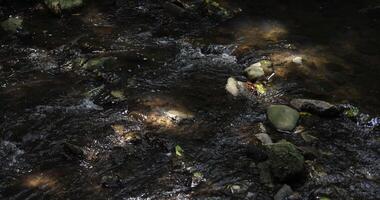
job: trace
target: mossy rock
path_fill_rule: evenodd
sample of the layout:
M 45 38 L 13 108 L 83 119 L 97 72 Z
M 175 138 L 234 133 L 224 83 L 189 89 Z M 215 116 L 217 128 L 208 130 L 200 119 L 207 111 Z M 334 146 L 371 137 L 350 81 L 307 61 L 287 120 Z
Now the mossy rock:
M 8 19 L 2 22 L 1 21 L 1 26 L 3 30 L 10 32 L 16 33 L 18 30 L 22 29 L 23 19 L 18 17 L 9 17 Z
M 76 8 L 77 8 L 83 5 L 84 1 L 82 0 L 44 0 L 45 5 L 53 12 L 57 14 L 58 14 L 65 10 L 70 10 Z
M 299 114 L 296 110 L 285 105 L 272 105 L 268 107 L 267 111 L 267 115 L 269 120 L 276 129 L 285 131 L 289 131 L 293 130 L 296 126 L 299 118 Z
M 297 150 L 296 146 L 286 140 L 282 140 L 278 142 L 268 145 L 267 144 L 268 150 L 268 159 L 272 176 L 276 179 L 283 181 L 290 179 L 294 176 L 299 174 L 303 172 L 304 166 L 304 158 L 300 151 Z

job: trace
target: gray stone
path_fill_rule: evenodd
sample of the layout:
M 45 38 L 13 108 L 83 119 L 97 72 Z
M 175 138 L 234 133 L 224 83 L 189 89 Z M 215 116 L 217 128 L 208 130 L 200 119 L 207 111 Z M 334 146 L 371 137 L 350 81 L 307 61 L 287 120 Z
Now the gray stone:
M 293 130 L 296 126 L 299 118 L 299 113 L 295 110 L 285 105 L 272 105 L 268 107 L 267 111 L 267 115 L 269 120 L 275 128 L 279 129 L 277 130 L 289 131 Z
M 296 108 L 297 110 L 302 111 L 308 112 L 321 115 L 326 115 L 331 116 L 339 114 L 339 112 L 336 106 L 325 101 L 309 99 L 293 99 L 290 103 L 292 107 Z
M 288 197 L 292 195 L 293 193 L 293 191 L 289 185 L 284 184 L 280 190 L 278 191 L 274 197 L 274 200 L 283 200 Z

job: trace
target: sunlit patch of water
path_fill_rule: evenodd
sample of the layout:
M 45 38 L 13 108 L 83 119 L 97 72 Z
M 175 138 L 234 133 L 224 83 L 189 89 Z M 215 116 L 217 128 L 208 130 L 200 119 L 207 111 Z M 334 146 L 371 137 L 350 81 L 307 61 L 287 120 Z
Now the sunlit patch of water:
M 24 185 L 27 187 L 32 188 L 46 188 L 44 187 L 51 188 L 56 187 L 58 183 L 58 180 L 48 174 L 41 173 L 39 174 L 35 174 L 27 176 L 24 181 Z

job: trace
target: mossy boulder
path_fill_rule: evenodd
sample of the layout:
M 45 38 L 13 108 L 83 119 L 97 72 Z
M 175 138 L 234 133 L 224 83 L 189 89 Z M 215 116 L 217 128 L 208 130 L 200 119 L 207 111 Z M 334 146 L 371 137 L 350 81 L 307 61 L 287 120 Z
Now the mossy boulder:
M 6 31 L 15 33 L 19 30 L 22 29 L 23 21 L 23 19 L 19 17 L 9 17 L 8 19 L 2 22 L 1 23 L 1 28 Z
M 57 14 L 58 14 L 65 10 L 71 10 L 82 6 L 84 2 L 83 0 L 44 0 L 45 5 L 53 12 Z
M 304 158 L 300 151 L 296 147 L 296 146 L 286 140 L 282 140 L 278 142 L 268 145 L 267 144 L 268 152 L 268 160 L 271 172 L 273 177 L 278 180 L 283 181 L 290 179 L 294 176 L 299 174 L 303 172 L 304 166 Z
M 296 126 L 299 118 L 299 114 L 296 110 L 285 105 L 272 105 L 268 107 L 267 112 L 267 116 L 269 120 L 276 129 L 285 131 L 289 131 L 293 130 Z

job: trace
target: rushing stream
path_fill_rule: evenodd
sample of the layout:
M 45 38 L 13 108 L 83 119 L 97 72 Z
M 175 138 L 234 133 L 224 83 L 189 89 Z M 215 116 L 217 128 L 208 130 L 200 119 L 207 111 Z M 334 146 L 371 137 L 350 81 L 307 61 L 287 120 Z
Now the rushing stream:
M 335 3 L 290 3 L 225 1 L 223 5 L 232 10 L 230 15 L 221 17 L 205 12 L 196 12 L 187 16 L 179 15 L 159 0 L 116 0 L 102 3 L 90 3 L 80 10 L 60 16 L 50 14 L 38 5 L 27 3 L 0 6 L 0 18 L 5 19 L 10 15 L 23 17 L 23 29 L 17 33 L 1 32 L 0 51 L 0 199 L 260 199 L 271 199 L 286 182 L 296 192 L 288 199 L 362 199 L 370 200 L 380 199 L 380 117 L 380 41 L 379 18 L 366 15 L 361 4 L 343 5 Z M 264 128 L 274 142 L 284 139 L 295 144 L 305 157 L 304 172 L 290 179 L 264 184 L 261 163 L 264 158 L 257 146 L 256 133 L 261 133 Z M 288 104 L 292 98 L 308 98 L 325 100 L 345 108 L 354 108 L 360 110 L 355 116 L 323 117 L 303 112 L 295 132 L 277 132 L 267 120 L 266 107 L 272 104 Z M 229 77 L 246 82 L 243 72 L 246 67 L 263 59 L 271 60 L 274 66 L 280 66 L 265 84 L 266 93 L 262 95 L 250 94 L 234 97 L 224 88 Z M 313 134 L 314 142 L 307 141 L 296 131 L 302 128 Z M 294 63 L 294 57 L 302 57 L 303 62 L 300 66 Z

